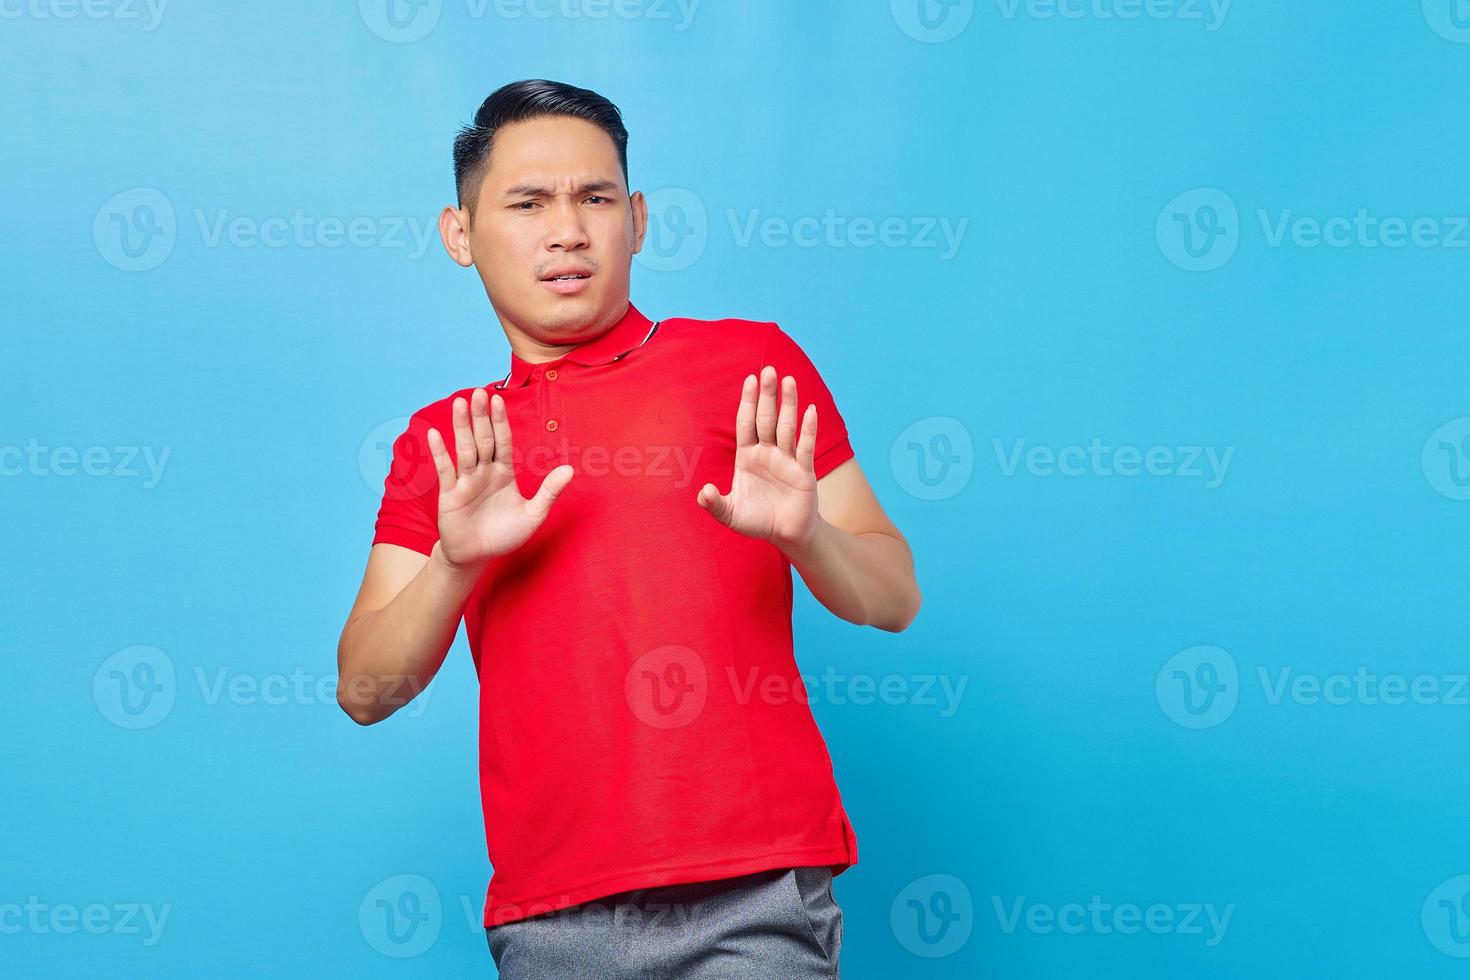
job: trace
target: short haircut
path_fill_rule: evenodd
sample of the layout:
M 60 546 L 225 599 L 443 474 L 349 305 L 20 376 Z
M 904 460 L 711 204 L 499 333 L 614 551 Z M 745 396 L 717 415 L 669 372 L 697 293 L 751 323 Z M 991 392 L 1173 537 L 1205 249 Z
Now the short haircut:
M 487 97 L 476 112 L 472 123 L 461 128 L 454 141 L 454 173 L 458 203 L 473 213 L 481 184 L 488 169 L 494 136 L 500 126 L 541 117 L 560 116 L 583 119 L 596 125 L 608 134 L 616 148 L 626 184 L 628 180 L 627 149 L 628 134 L 617 106 L 598 93 L 564 83 L 541 79 L 528 79 L 504 85 Z

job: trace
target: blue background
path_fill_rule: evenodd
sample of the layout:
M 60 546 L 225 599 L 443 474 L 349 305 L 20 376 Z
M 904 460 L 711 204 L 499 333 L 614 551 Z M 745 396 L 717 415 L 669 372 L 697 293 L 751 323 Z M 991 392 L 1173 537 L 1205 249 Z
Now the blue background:
M 799 589 L 797 658 L 806 673 L 966 684 L 956 711 L 915 697 L 814 704 L 859 841 L 860 861 L 834 886 L 846 920 L 843 977 L 1459 976 L 1470 953 L 1465 745 L 1465 610 L 1470 339 L 1465 315 L 1467 187 L 1470 8 L 1414 3 L 1236 0 L 1221 23 L 1206 5 L 1156 2 L 1134 20 L 1102 16 L 1127 0 L 1090 0 L 1075 18 L 996 0 L 916 12 L 915 2 L 699 4 L 687 23 L 676 4 L 569 1 L 549 17 L 446 0 L 386 20 L 384 3 L 168 4 L 157 24 L 133 6 L 91 17 L 59 0 L 25 0 L 0 21 L 6 363 L 0 418 L 7 562 L 0 650 L 8 663 L 0 842 L 0 971 L 12 976 L 461 975 L 493 971 L 476 919 L 488 874 L 476 778 L 474 676 L 461 636 L 423 705 L 363 730 L 317 693 L 362 571 L 394 424 L 444 392 L 501 377 L 509 351 L 477 278 L 445 258 L 431 223 L 451 197 L 451 135 L 495 86 L 522 77 L 553 77 L 604 92 L 625 112 L 634 188 L 666 192 L 654 214 L 663 253 L 638 260 L 632 298 L 648 315 L 775 319 L 801 342 L 833 387 L 864 469 L 914 548 L 926 605 L 898 636 L 841 623 Z M 1120 935 L 1109 917 L 1066 932 L 1010 913 L 1093 901 L 1232 910 L 1223 937 L 1179 927 Z M 1365 233 L 1338 248 L 1271 236 L 1281 218 L 1355 216 L 1433 220 L 1450 245 L 1389 247 Z M 419 875 L 441 902 L 423 951 L 395 947 L 371 926 L 375 891 Z M 1354 688 L 1340 705 L 1272 694 L 1282 671 L 1323 681 L 1359 671 L 1436 682 L 1440 694 L 1393 706 Z M 1169 475 L 1007 461 L 1021 447 L 1171 447 Z M 317 235 L 268 246 L 247 232 L 299 211 L 309 221 L 367 219 L 358 245 Z M 899 219 L 889 243 L 861 247 L 850 223 L 796 246 L 778 229 L 831 210 L 845 221 Z M 101 934 L 16 923 L 31 895 L 48 907 L 106 906 Z M 1189 445 L 1233 452 L 1221 480 L 1178 473 Z M 122 921 L 128 902 L 169 910 L 156 943 Z M 924 244 L 928 220 L 964 228 L 957 253 Z M 102 446 L 90 476 L 52 455 Z M 1186 269 L 1203 240 L 1209 271 Z M 141 450 L 166 463 L 150 481 Z M 741 238 L 752 217 L 774 233 Z

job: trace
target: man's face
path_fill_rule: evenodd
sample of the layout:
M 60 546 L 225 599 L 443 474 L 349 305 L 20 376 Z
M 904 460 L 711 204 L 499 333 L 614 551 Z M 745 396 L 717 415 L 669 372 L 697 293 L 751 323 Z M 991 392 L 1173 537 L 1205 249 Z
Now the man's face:
M 508 125 L 497 131 L 472 217 L 464 209 L 446 208 L 440 219 L 441 234 L 452 257 L 463 266 L 475 265 L 497 314 L 533 340 L 552 346 L 578 343 L 601 332 L 626 311 L 632 256 L 640 251 L 646 227 L 646 204 L 641 193 L 629 195 L 612 139 L 595 124 L 569 117 L 544 117 Z

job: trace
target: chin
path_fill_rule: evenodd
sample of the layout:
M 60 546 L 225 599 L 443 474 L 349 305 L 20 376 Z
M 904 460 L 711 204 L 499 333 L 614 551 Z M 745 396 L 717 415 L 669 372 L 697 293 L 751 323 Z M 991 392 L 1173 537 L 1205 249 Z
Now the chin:
M 551 301 L 542 307 L 537 318 L 541 325 L 549 331 L 556 332 L 566 331 L 574 332 L 591 325 L 598 319 L 604 308 L 599 297 L 580 295 L 564 297 L 551 297 Z

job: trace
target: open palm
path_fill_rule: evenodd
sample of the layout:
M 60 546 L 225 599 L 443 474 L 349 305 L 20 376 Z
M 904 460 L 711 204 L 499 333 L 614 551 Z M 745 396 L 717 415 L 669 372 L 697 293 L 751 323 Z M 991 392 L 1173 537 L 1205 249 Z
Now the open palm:
M 452 461 L 441 434 L 435 428 L 428 431 L 428 441 L 439 478 L 438 528 L 444 557 L 455 565 L 474 566 L 517 549 L 544 522 L 554 501 L 572 478 L 572 467 L 562 464 L 548 473 L 532 498 L 523 498 L 518 488 L 512 464 L 511 431 L 504 403 L 498 394 L 489 399 L 484 388 L 476 388 L 468 405 L 462 397 L 454 399 L 452 410 L 455 447 Z
M 794 377 L 782 378 L 778 408 L 776 369 L 768 365 L 757 375 L 746 376 L 736 419 L 736 449 L 730 493 L 722 495 L 712 483 L 702 486 L 696 501 L 722 523 L 743 535 L 781 545 L 801 545 L 815 533 L 818 519 L 817 484 L 814 467 L 817 420 L 816 405 L 809 405 L 797 425 L 797 389 Z

